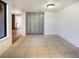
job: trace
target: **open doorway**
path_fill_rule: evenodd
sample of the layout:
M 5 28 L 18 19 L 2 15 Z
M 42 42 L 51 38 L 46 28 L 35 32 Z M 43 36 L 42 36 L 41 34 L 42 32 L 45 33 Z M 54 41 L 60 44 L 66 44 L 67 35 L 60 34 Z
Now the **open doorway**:
M 42 12 L 27 12 L 26 15 L 26 33 L 29 34 L 44 34 L 44 13 Z
M 19 38 L 21 37 L 21 24 L 22 18 L 20 14 L 12 14 L 12 43 L 15 43 L 18 39 Z

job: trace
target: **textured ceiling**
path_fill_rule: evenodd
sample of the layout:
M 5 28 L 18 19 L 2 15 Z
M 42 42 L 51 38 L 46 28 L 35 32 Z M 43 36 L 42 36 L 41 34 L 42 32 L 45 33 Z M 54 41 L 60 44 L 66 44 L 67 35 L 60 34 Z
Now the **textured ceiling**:
M 79 0 L 14 0 L 13 6 L 16 8 L 22 9 L 28 11 L 52 11 L 56 12 L 59 11 L 64 8 L 68 6 L 77 1 Z M 46 8 L 46 5 L 49 3 L 55 3 L 55 7 L 51 9 Z

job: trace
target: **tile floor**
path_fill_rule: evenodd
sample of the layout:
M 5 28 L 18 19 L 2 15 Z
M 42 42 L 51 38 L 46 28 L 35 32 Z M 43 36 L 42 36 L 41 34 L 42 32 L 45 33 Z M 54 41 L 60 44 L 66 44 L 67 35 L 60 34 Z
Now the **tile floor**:
M 21 37 L 16 43 L 11 46 L 13 47 L 11 47 L 4 53 L 0 56 L 0 57 L 4 58 L 8 58 L 6 57 L 11 58 L 78 58 L 79 56 L 79 49 L 74 46 L 62 38 L 56 35 L 50 36 L 36 35 L 28 35 L 25 37 Z

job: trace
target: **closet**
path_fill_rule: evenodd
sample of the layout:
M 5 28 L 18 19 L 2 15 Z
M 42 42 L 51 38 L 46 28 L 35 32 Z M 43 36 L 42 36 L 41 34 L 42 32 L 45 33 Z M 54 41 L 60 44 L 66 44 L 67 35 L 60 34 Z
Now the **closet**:
M 44 13 L 42 12 L 27 12 L 26 15 L 26 30 L 27 34 L 43 34 L 44 32 Z

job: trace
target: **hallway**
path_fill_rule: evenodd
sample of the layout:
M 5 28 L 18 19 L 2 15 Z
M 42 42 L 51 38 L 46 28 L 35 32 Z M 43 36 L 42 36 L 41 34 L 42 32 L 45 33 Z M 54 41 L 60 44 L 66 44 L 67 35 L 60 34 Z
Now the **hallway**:
M 14 44 L 17 40 L 18 39 L 22 36 L 21 33 L 21 29 L 12 29 L 12 43 Z
M 1 57 L 5 58 L 6 57 L 13 58 L 11 57 L 15 58 L 16 57 L 17 58 L 18 57 L 33 58 L 68 58 L 66 57 L 72 58 L 70 57 L 75 58 L 79 57 L 79 49 L 74 46 L 68 42 L 66 41 L 62 38 L 56 35 L 50 36 L 36 35 L 27 35 L 26 37 L 22 37 L 14 44 L 13 45 L 13 46 L 9 48 L 6 52 L 1 55 L 3 56 L 0 56 Z

